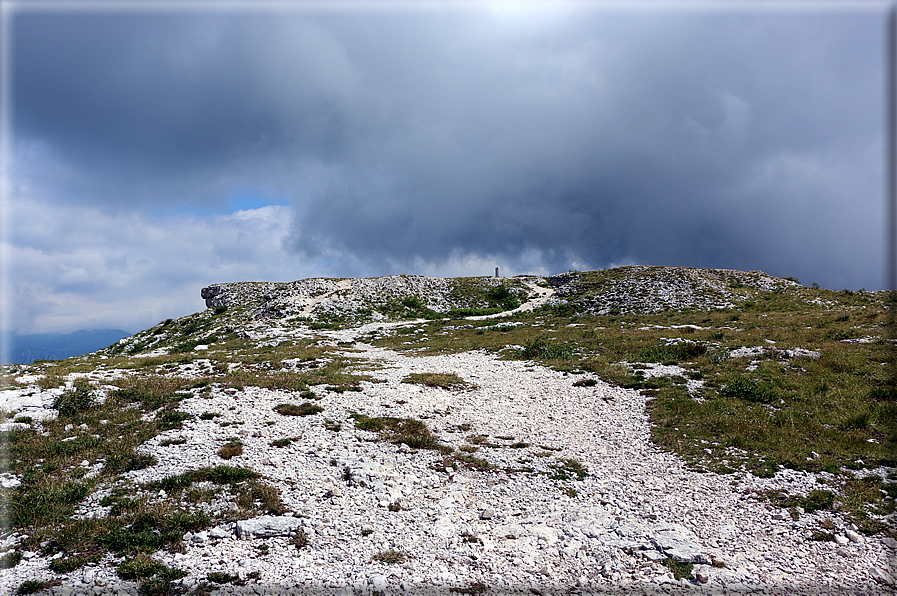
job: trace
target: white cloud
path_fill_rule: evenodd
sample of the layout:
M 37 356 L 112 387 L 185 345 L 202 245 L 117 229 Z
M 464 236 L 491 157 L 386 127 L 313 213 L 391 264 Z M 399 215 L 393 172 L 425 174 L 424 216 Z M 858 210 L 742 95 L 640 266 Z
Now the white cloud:
M 282 240 L 288 231 L 291 214 L 289 207 L 274 206 L 203 218 L 179 215 L 111 214 L 93 207 L 69 206 L 50 208 L 34 200 L 21 200 L 16 202 L 10 251 L 12 274 L 10 281 L 13 304 L 9 305 L 15 332 L 25 333 L 67 331 L 87 327 L 118 327 L 133 331 L 145 328 L 165 318 L 180 316 L 204 309 L 199 293 L 202 286 L 217 282 L 251 280 L 283 281 L 323 274 L 313 263 L 302 263 L 284 250 Z

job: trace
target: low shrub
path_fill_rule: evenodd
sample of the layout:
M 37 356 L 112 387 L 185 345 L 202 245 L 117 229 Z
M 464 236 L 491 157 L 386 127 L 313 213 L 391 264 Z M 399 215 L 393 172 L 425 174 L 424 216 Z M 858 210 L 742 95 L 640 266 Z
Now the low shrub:
M 299 405 L 285 403 L 275 406 L 274 411 L 282 415 L 291 416 L 304 416 L 313 415 L 322 412 L 324 409 L 320 406 L 308 402 L 304 402 Z
M 143 579 L 149 578 L 163 570 L 165 567 L 162 563 L 153 559 L 149 555 L 141 554 L 131 559 L 128 559 L 119 564 L 117 568 L 117 573 L 120 578 L 128 580 Z
M 729 382 L 722 388 L 721 392 L 724 396 L 733 398 L 742 399 L 750 402 L 769 403 L 775 400 L 776 394 L 772 387 L 767 384 L 762 384 L 752 379 L 742 376 L 738 376 Z
M 395 443 L 403 443 L 412 448 L 440 450 L 452 449 L 439 443 L 437 438 L 431 434 L 426 424 L 419 420 L 406 418 L 382 417 L 371 418 L 363 414 L 352 413 L 351 417 L 355 420 L 355 427 L 359 429 L 378 433 L 382 439 Z
M 224 459 L 229 459 L 243 454 L 243 443 L 238 439 L 232 438 L 223 446 L 217 452 L 220 457 Z
M 60 417 L 72 417 L 89 410 L 95 405 L 92 393 L 91 386 L 85 381 L 81 380 L 75 383 L 73 388 L 62 393 L 53 401 L 53 408 L 58 410 Z

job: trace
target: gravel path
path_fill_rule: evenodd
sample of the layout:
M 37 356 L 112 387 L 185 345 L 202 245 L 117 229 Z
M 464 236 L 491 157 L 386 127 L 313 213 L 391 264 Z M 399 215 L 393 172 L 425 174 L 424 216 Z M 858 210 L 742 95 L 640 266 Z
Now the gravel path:
M 205 466 L 225 464 L 215 452 L 229 437 L 240 436 L 245 453 L 225 463 L 261 471 L 280 489 L 292 518 L 259 521 L 257 526 L 225 526 L 185 537 L 184 553 L 157 552 L 156 559 L 190 573 L 183 585 L 194 586 L 213 570 L 257 579 L 248 586 L 222 585 L 219 593 L 459 593 L 489 586 L 489 593 L 562 593 L 865 594 L 894 593 L 884 582 L 894 559 L 893 541 L 862 537 L 842 527 L 840 543 L 807 540 L 815 517 L 807 514 L 795 523 L 786 512 L 751 497 L 753 489 L 783 488 L 802 495 L 817 487 L 815 476 L 787 470 L 770 479 L 695 473 L 650 443 L 643 398 L 638 392 L 608 386 L 574 387 L 581 375 L 567 375 L 522 361 L 502 361 L 480 352 L 418 358 L 357 343 L 352 354 L 377 366 L 369 373 L 382 382 L 363 382 L 363 392 L 329 392 L 320 387 L 322 414 L 304 417 L 279 416 L 272 407 L 290 399 L 284 393 L 253 388 L 238 393 L 214 390 L 211 398 L 187 398 L 180 408 L 197 416 L 210 410 L 222 415 L 212 420 L 195 419 L 146 443 L 140 451 L 157 456 L 159 465 L 128 474 L 134 482 L 143 482 Z M 470 468 L 439 453 L 376 440 L 376 434 L 355 430 L 349 413 L 422 419 L 441 442 L 457 448 L 487 436 L 474 455 L 495 467 L 486 471 Z M 76 571 L 53 594 L 136 593 L 136 585 L 116 578 L 114 561 Z M 0 589 L 9 594 L 25 579 L 60 577 L 47 570 L 47 559 L 31 555 L 0 578 Z M 412 372 L 456 373 L 476 389 L 451 391 L 400 382 Z M 695 580 L 676 580 L 663 562 L 669 557 L 692 562 Z M 103 515 L 96 493 L 81 507 L 83 515 Z M 286 533 L 301 531 L 308 535 L 308 546 L 297 550 Z M 375 559 L 395 550 L 405 558 L 390 565 Z M 271 447 L 272 440 L 295 437 L 287 448 Z M 576 480 L 574 461 L 583 465 L 589 475 Z M 184 437 L 185 444 L 161 447 L 162 440 Z M 324 427 L 324 418 L 342 425 L 337 433 Z M 335 340 L 353 335 L 346 332 L 331 332 Z

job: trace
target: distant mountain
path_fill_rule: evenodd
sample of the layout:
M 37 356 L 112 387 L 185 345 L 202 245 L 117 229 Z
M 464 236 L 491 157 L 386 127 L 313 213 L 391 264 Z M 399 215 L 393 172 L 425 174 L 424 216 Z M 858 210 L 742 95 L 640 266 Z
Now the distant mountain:
M 11 336 L 10 352 L 7 364 L 29 364 L 36 360 L 57 360 L 86 354 L 107 347 L 123 338 L 130 336 L 128 332 L 118 329 L 83 329 L 67 334 L 55 333 Z

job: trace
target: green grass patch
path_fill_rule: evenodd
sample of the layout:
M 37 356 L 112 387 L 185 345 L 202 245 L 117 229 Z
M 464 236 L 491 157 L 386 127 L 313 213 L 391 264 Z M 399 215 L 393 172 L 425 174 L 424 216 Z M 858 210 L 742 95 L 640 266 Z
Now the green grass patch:
M 370 417 L 364 414 L 354 413 L 349 415 L 354 419 L 356 429 L 377 433 L 382 440 L 397 443 L 403 443 L 412 448 L 436 450 L 445 452 L 446 450 L 451 451 L 450 447 L 439 443 L 438 438 L 431 434 L 425 423 L 419 420 L 406 418 L 384 417 Z
M 223 459 L 229 459 L 243 454 L 243 443 L 238 439 L 232 438 L 216 452 Z
M 260 478 L 260 474 L 250 469 L 221 465 L 223 466 L 207 467 L 181 474 L 169 476 L 160 480 L 147 483 L 146 487 L 152 490 L 157 491 L 161 489 L 170 492 L 181 490 L 190 486 L 195 482 L 207 481 L 220 485 L 232 485 Z
M 694 579 L 693 572 L 693 563 L 682 563 L 672 558 L 668 558 L 664 561 L 664 565 L 672 571 L 673 575 L 676 580 L 685 579 L 689 580 Z
M 58 410 L 60 417 L 69 418 L 74 417 L 93 408 L 95 405 L 92 388 L 89 382 L 83 379 L 80 379 L 75 383 L 73 388 L 65 391 L 56 398 L 53 403 L 53 408 Z
M 7 552 L 0 556 L 0 569 L 9 569 L 14 567 L 23 559 L 23 553 L 19 550 L 15 549 Z
M 34 594 L 54 586 L 62 584 L 60 580 L 43 581 L 39 580 L 27 580 L 20 584 L 16 590 L 15 594 L 20 595 Z
M 520 352 L 520 357 L 524 359 L 541 360 L 568 360 L 573 356 L 574 350 L 570 345 L 557 343 L 545 337 L 538 337 L 528 341 Z
M 119 564 L 117 568 L 117 573 L 120 578 L 127 580 L 145 579 L 153 576 L 162 571 L 165 567 L 162 563 L 152 559 L 149 555 L 141 553 L 134 557 L 126 560 Z
M 286 403 L 276 405 L 274 411 L 282 415 L 289 416 L 307 416 L 316 414 L 324 411 L 323 407 L 308 402 L 304 402 L 298 405 Z
M 467 390 L 474 388 L 474 386 L 468 383 L 455 373 L 411 373 L 401 380 L 402 383 L 417 384 L 435 388 L 440 388 L 448 390 L 456 389 Z
M 243 583 L 239 576 L 223 572 L 209 572 L 206 577 L 207 581 L 217 584 L 237 584 L 239 585 Z
M 556 463 L 548 465 L 554 471 L 548 476 L 552 479 L 559 480 L 568 480 L 574 478 L 581 481 L 588 475 L 588 470 L 583 464 L 574 458 L 559 458 Z

